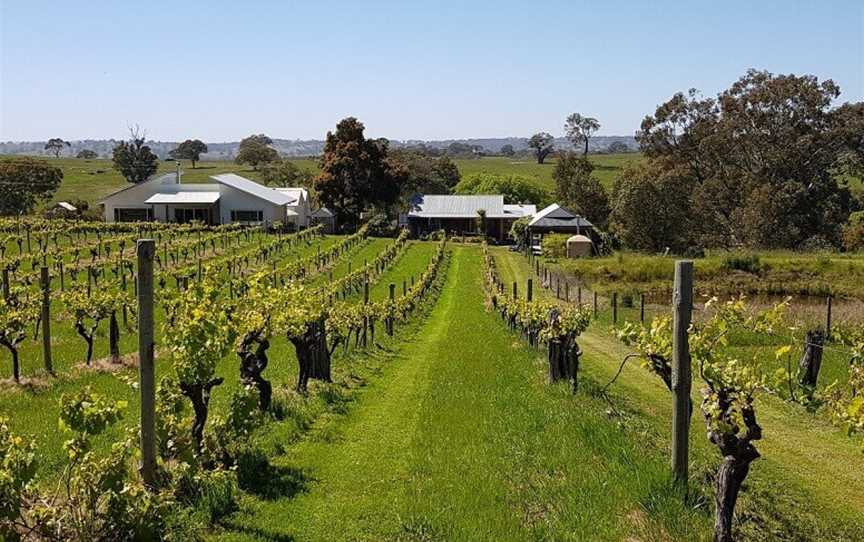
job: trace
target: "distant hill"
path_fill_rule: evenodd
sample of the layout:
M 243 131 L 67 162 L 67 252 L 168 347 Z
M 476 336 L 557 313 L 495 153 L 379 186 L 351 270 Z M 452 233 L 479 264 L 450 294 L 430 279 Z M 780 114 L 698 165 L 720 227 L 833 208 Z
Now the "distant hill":
M 517 151 L 527 149 L 528 138 L 518 137 L 508 138 L 486 138 L 435 140 L 389 140 L 392 148 L 417 147 L 424 146 L 428 148 L 444 149 L 454 143 L 480 147 L 486 152 L 498 153 L 503 146 L 509 144 Z M 273 145 L 282 155 L 291 157 L 316 156 L 323 152 L 324 140 L 302 140 L 274 139 Z M 93 150 L 101 157 L 110 157 L 112 150 L 118 141 L 113 139 L 105 140 L 84 140 L 70 141 L 71 146 L 63 151 L 63 156 L 74 156 L 80 151 L 86 149 Z M 0 155 L 51 155 L 44 150 L 45 141 L 25 142 L 0 142 Z M 596 136 L 589 141 L 589 152 L 605 152 L 614 141 L 622 143 L 635 152 L 639 148 L 632 136 Z M 232 160 L 236 154 L 239 146 L 239 142 L 207 143 L 209 151 L 206 155 L 202 155 L 202 160 Z M 179 142 L 147 141 L 154 152 L 164 160 Z M 570 142 L 564 138 L 555 138 L 556 149 L 572 149 Z

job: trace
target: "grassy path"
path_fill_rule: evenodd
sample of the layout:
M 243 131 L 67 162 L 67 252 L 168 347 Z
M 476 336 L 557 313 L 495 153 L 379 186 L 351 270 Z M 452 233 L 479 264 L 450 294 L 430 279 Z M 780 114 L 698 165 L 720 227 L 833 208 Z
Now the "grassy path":
M 585 393 L 575 397 L 564 387 L 546 385 L 538 352 L 526 348 L 484 309 L 480 279 L 481 257 L 477 248 L 456 248 L 445 288 L 423 328 L 402 343 L 377 378 L 373 379 L 346 414 L 317 421 L 311 432 L 274 461 L 274 466 L 299 481 L 293 491 L 272 499 L 250 497 L 216 538 L 229 541 L 252 540 L 626 540 L 705 539 L 708 517 L 682 507 L 669 485 L 664 458 L 647 452 L 606 417 L 603 404 Z

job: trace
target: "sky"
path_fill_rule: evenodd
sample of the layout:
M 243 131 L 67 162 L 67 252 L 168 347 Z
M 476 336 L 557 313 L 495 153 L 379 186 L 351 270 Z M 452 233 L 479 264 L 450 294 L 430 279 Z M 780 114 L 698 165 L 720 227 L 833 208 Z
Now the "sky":
M 696 87 L 709 96 L 723 90 L 751 68 L 832 78 L 843 90 L 841 101 L 864 100 L 864 0 L 784 1 L 560 1 L 342 1 L 108 1 L 0 0 L 0 141 L 26 141 L 60 137 L 66 140 L 124 138 L 130 125 L 139 124 L 151 139 L 169 141 L 196 138 L 209 142 L 236 141 L 254 132 L 287 139 L 321 139 L 342 117 L 355 116 L 365 124 L 367 136 L 404 140 L 528 136 L 541 130 L 562 136 L 564 119 L 573 111 L 599 119 L 602 135 L 632 135 L 644 117 L 676 92 Z

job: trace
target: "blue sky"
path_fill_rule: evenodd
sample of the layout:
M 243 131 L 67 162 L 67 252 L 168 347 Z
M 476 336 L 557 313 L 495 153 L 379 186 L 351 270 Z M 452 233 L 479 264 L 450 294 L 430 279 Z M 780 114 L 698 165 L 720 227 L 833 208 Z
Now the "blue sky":
M 140 124 L 152 138 L 162 140 L 198 138 L 211 142 L 237 140 L 253 132 L 283 138 L 320 139 L 341 118 L 353 114 L 365 123 L 368 136 L 408 139 L 526 136 L 541 130 L 560 136 L 565 115 L 576 111 L 599 118 L 604 136 L 632 134 L 643 117 L 675 92 L 695 87 L 713 96 L 752 67 L 779 73 L 810 73 L 835 80 L 843 90 L 842 101 L 864 100 L 864 4 L 861 0 L 797 2 L 746 1 L 484 2 L 281 1 L 75 2 L 0 0 L 0 140 L 123 138 L 128 124 Z

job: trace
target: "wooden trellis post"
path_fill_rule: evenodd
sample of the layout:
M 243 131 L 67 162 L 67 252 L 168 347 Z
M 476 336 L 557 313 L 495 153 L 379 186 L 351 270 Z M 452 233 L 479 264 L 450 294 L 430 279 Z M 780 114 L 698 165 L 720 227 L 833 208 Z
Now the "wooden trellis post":
M 644 324 L 645 318 L 645 294 L 641 292 L 640 297 L 640 322 Z
M 534 301 L 533 300 L 533 280 L 529 278 L 527 281 L 527 296 L 526 298 L 528 302 Z M 514 298 L 516 297 L 515 284 L 514 282 Z
M 825 336 L 827 340 L 830 337 L 832 324 L 832 303 L 833 299 L 831 295 L 828 295 L 826 303 L 826 315 Z
M 686 486 L 688 478 L 690 410 L 690 398 L 692 381 L 688 331 L 691 322 L 693 297 L 693 262 L 688 260 L 676 262 L 673 296 L 673 341 L 672 378 L 673 407 L 672 428 L 672 469 L 677 482 Z
M 42 294 L 41 316 L 42 336 L 43 358 L 44 366 L 47 373 L 54 375 L 51 351 L 50 312 L 50 280 L 48 266 L 42 266 L 40 272 L 40 278 Z
M 142 456 L 140 470 L 142 478 L 147 487 L 156 487 L 156 446 L 154 338 L 153 262 L 155 250 L 155 242 L 149 239 L 141 239 L 137 244 L 138 269 L 137 286 L 139 329 L 139 384 L 141 404 L 141 428 L 140 435 Z
M 617 315 L 617 292 L 613 292 L 611 300 L 613 325 L 616 325 L 618 320 Z

